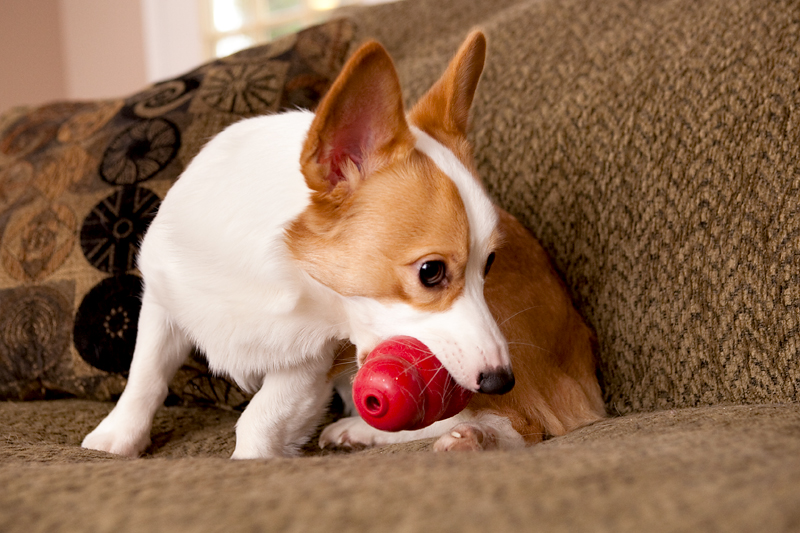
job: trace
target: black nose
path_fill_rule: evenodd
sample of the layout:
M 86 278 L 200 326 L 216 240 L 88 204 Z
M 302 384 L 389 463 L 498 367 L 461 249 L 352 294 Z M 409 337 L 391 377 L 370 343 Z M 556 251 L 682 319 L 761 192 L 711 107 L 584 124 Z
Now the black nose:
M 514 387 L 515 379 L 513 372 L 510 368 L 501 368 L 490 372 L 484 372 L 479 375 L 479 392 L 487 394 L 504 394 L 510 391 Z

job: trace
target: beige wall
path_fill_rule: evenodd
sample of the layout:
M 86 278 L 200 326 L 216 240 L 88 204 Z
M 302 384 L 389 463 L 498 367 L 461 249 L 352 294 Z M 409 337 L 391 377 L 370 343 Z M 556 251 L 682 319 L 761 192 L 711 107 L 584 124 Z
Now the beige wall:
M 0 112 L 14 105 L 33 104 L 66 97 L 67 89 L 63 60 L 61 52 L 61 32 L 59 12 L 59 0 L 0 0 Z
M 86 99 L 118 97 L 133 93 L 149 83 L 190 70 L 203 61 L 199 16 L 199 1 L 189 0 L 0 0 L 0 113 L 14 105 L 35 105 L 59 99 Z
M 146 84 L 141 4 L 139 0 L 60 0 L 60 9 L 67 98 L 101 98 L 122 96 L 138 89 Z M 29 0 L 28 4 L 36 3 Z

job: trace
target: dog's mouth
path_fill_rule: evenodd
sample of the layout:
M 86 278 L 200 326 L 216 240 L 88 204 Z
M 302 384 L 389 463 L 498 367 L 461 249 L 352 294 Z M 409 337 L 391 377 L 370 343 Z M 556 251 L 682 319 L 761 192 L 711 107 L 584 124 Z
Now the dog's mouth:
M 407 365 L 409 370 L 413 367 L 419 369 L 434 369 L 434 375 L 443 371 L 453 379 L 452 384 L 473 392 L 482 392 L 490 394 L 501 394 L 513 387 L 514 378 L 510 369 L 489 369 L 480 373 L 465 385 L 463 377 L 459 379 L 450 372 L 444 365 L 440 356 L 432 349 L 417 339 L 409 336 L 395 336 L 383 340 L 375 345 L 368 348 L 360 347 L 356 348 L 355 362 L 359 371 L 366 365 L 374 364 L 376 359 L 384 360 L 388 358 L 394 360 L 403 360 L 403 365 Z

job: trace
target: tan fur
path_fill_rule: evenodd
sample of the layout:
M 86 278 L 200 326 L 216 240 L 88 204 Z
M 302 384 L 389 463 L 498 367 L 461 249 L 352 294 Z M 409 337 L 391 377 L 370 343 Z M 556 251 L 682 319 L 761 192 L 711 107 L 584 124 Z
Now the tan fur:
M 369 170 L 405 157 L 414 148 L 415 140 L 407 126 L 400 85 L 392 60 L 382 46 L 375 42 L 369 42 L 358 49 L 345 66 L 331 88 L 319 104 L 301 155 L 301 167 L 309 187 L 317 193 L 314 197 L 315 202 L 334 209 L 359 183 L 358 177 L 369 174 Z M 340 183 L 337 191 L 331 190 L 327 177 L 331 167 L 330 150 L 337 145 L 343 145 L 353 149 L 362 148 L 370 155 L 362 172 L 353 172 L 352 179 Z M 363 139 L 351 138 L 350 134 L 363 129 L 365 123 L 369 126 L 371 139 L 368 146 L 364 146 Z
M 466 134 L 469 128 L 470 111 L 475 92 L 482 72 L 486 53 L 486 39 L 481 31 L 473 31 L 464 41 L 443 75 L 412 109 L 409 115 L 409 121 L 424 131 L 451 150 L 470 170 L 474 170 L 471 145 L 466 141 Z
M 414 138 L 405 119 L 399 81 L 390 57 L 378 43 L 367 43 L 355 53 L 320 104 L 303 149 L 301 164 L 306 181 L 313 192 L 311 204 L 287 230 L 287 243 L 293 255 L 310 275 L 327 286 L 346 296 L 358 295 L 385 301 L 403 302 L 428 311 L 446 310 L 463 290 L 469 250 L 469 229 L 465 209 L 456 185 L 425 155 L 414 149 Z M 418 279 L 418 264 L 429 260 L 444 260 L 448 272 L 446 282 L 432 290 L 421 286 Z
M 574 308 L 563 284 L 553 269 L 541 245 L 514 217 L 498 208 L 501 228 L 505 235 L 505 244 L 497 251 L 497 257 L 486 282 L 484 297 L 508 342 L 516 381 L 515 388 L 503 396 L 477 394 L 468 406 L 474 410 L 490 410 L 510 419 L 514 428 L 530 443 L 541 441 L 544 435 L 561 435 L 580 426 L 597 420 L 605 415 L 604 405 L 596 374 L 596 364 L 593 353 L 593 335 Z
M 320 282 L 346 296 L 359 295 L 385 301 L 396 300 L 430 311 L 440 311 L 448 308 L 463 290 L 469 247 L 466 213 L 455 185 L 425 157 L 413 150 L 405 161 L 393 164 L 370 176 L 342 202 L 338 212 L 346 215 L 333 216 L 313 205 L 293 224 L 287 234 L 287 240 L 295 257 L 303 263 L 305 270 Z M 446 262 L 449 274 L 447 286 L 431 290 L 421 286 L 415 264 L 424 259 L 440 259 Z

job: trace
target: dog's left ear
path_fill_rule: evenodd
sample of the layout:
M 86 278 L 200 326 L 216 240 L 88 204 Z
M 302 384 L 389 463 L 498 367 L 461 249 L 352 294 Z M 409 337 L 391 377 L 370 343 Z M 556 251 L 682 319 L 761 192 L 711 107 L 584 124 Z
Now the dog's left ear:
M 465 136 L 469 126 L 470 111 L 477 86 L 484 67 L 486 52 L 486 37 L 481 31 L 475 30 L 467 37 L 450 63 L 444 74 L 423 97 L 419 100 L 410 113 L 410 121 L 424 131 L 443 129 L 446 134 Z
M 364 176 L 392 159 L 413 149 L 415 141 L 406 120 L 399 79 L 393 63 L 386 50 L 374 40 L 360 47 L 347 63 L 331 88 L 320 103 L 305 141 L 300 163 L 308 186 L 314 191 L 338 201 L 354 190 Z

